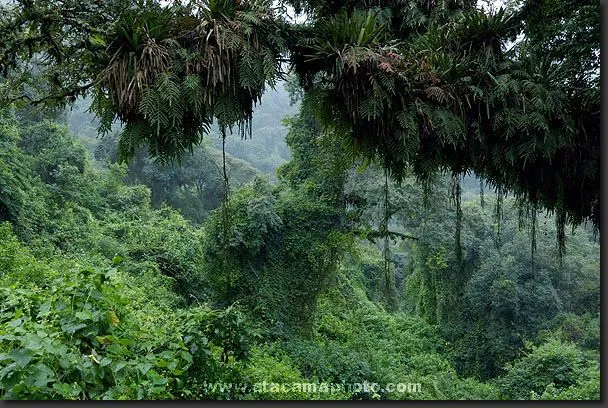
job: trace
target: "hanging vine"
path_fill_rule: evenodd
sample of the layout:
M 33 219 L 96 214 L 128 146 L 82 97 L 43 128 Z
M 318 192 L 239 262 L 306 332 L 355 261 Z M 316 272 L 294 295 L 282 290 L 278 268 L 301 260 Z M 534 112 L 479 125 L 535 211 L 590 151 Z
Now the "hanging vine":
M 384 173 L 383 200 L 383 217 L 380 224 L 379 230 L 383 237 L 383 248 L 382 253 L 383 259 L 384 281 L 384 290 L 386 298 L 386 302 L 388 310 L 394 310 L 397 302 L 395 296 L 393 282 L 393 277 L 390 260 L 390 237 L 388 225 L 391 217 L 391 213 L 389 197 L 389 179 L 388 172 L 385 168 Z
M 224 194 L 223 201 L 226 202 L 229 200 L 230 194 L 229 177 L 228 177 L 226 161 L 226 132 L 225 128 L 221 128 L 222 146 L 222 174 L 223 180 Z
M 460 176 L 457 174 L 452 174 L 451 195 L 451 199 L 456 210 L 455 231 L 454 239 L 455 241 L 455 252 L 456 258 L 459 262 L 462 258 L 461 236 L 462 226 L 462 219 L 463 215 L 461 205 L 461 187 Z

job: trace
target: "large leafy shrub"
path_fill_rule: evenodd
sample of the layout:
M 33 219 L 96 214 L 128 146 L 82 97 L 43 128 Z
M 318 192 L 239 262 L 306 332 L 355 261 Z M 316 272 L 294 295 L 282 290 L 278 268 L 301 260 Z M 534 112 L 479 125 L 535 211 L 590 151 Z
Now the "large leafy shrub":
M 170 291 L 167 286 L 156 286 L 151 294 L 138 285 L 139 281 L 120 271 L 118 265 L 100 268 L 62 258 L 37 260 L 13 236 L 8 225 L 4 223 L 0 228 L 0 290 L 3 300 L 0 306 L 0 359 L 3 367 L 0 371 L 0 396 L 4 399 L 130 399 L 205 398 L 207 390 L 197 385 L 197 379 L 220 380 L 231 372 L 233 363 L 246 358 L 251 336 L 239 311 L 231 308 L 219 312 L 203 306 L 176 310 L 172 304 Z
M 521 358 L 506 366 L 506 373 L 497 380 L 503 399 L 525 399 L 543 397 L 543 399 L 590 399 L 599 399 L 599 362 L 585 359 L 580 349 L 573 344 L 554 339 L 550 339 L 539 346 L 530 346 L 527 354 Z

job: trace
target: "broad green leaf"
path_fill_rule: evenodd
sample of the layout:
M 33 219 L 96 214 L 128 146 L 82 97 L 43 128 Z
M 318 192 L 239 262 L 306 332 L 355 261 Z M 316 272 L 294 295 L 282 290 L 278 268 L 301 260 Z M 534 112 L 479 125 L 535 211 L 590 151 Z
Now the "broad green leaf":
M 16 350 L 12 350 L 9 354 L 12 359 L 22 368 L 26 366 L 32 359 L 33 355 L 30 350 L 24 349 L 14 349 Z

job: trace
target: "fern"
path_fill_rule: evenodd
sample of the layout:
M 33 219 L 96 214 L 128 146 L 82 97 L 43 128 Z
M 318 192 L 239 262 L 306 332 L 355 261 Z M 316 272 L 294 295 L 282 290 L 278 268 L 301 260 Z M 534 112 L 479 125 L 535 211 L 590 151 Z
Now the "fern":
M 151 130 L 145 122 L 134 122 L 132 123 L 127 123 L 119 134 L 119 161 L 124 162 L 130 160 L 134 155 L 136 150 L 147 140 Z
M 195 75 L 188 75 L 184 77 L 181 86 L 181 96 L 182 96 L 186 106 L 189 107 L 195 117 L 199 118 L 205 116 L 204 103 L 204 96 L 200 78 Z

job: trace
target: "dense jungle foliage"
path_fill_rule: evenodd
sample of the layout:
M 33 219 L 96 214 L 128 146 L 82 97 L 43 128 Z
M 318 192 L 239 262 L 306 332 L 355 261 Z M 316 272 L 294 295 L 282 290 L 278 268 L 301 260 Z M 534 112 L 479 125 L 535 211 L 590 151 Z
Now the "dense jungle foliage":
M 355 0 L 290 0 L 282 2 L 216 0 L 183 2 L 129 1 L 17 0 L 0 4 L 0 174 L 0 399 L 55 400 L 213 399 L 226 400 L 600 400 L 599 3 L 564 0 L 518 0 L 499 10 L 471 1 L 395 0 L 372 3 Z M 295 11 L 304 13 L 305 21 L 286 18 Z
M 209 144 L 200 147 L 178 167 L 169 168 L 141 156 L 128 165 L 116 163 L 115 138 L 77 137 L 68 130 L 67 114 L 44 118 L 32 110 L 3 112 L 0 135 L 2 146 L 0 256 L 2 303 L 0 390 L 4 399 L 509 399 L 599 399 L 599 246 L 590 227 L 580 227 L 569 237 L 566 254 L 559 259 L 553 216 L 538 216 L 535 253 L 531 252 L 531 234 L 519 226 L 517 202 L 506 196 L 497 219 L 493 195 L 485 193 L 482 206 L 479 181 L 471 176 L 463 180 L 462 204 L 461 259 L 454 251 L 456 210 L 451 200 L 452 178 L 439 176 L 428 192 L 410 176 L 399 185 L 385 179 L 384 172 L 374 166 L 354 167 L 320 131 L 314 119 L 302 112 L 286 120 L 285 139 L 291 150 L 291 159 L 279 167 L 276 184 L 244 161 L 229 157 L 228 163 L 235 190 L 228 204 L 222 208 L 221 154 Z M 253 389 L 265 381 L 269 383 L 420 384 L 420 392 L 367 392 Z M 385 192 L 390 206 L 390 239 L 375 236 L 385 219 Z M 262 139 L 267 122 L 253 130 Z M 198 190 L 197 177 L 203 178 L 205 187 Z

